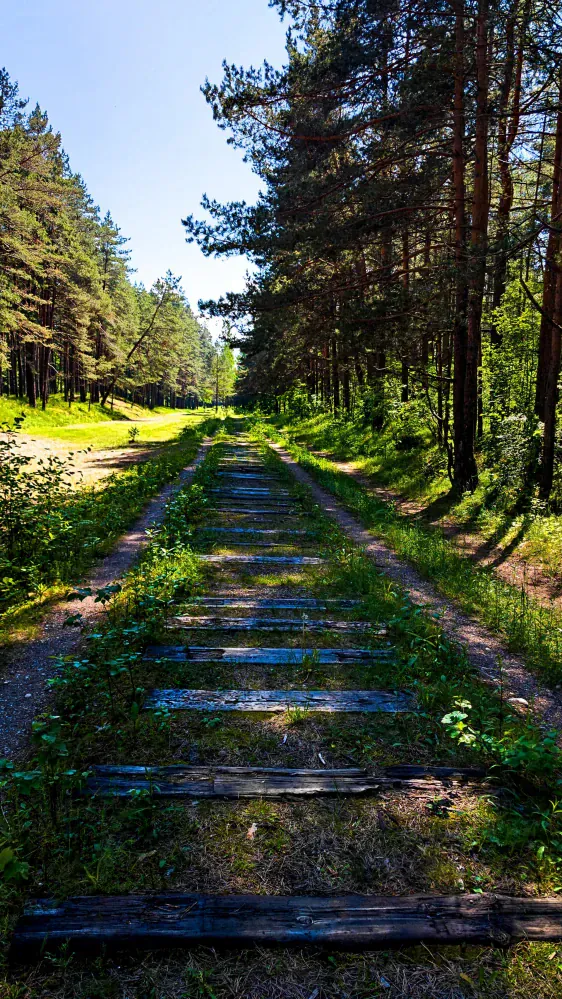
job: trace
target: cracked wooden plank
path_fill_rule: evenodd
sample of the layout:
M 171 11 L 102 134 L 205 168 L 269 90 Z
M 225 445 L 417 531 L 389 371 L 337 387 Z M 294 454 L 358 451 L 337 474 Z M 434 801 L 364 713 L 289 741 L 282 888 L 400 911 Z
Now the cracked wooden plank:
M 165 659 L 177 662 L 193 661 L 202 662 L 218 662 L 242 665 L 254 664 L 275 665 L 301 665 L 305 662 L 313 662 L 323 665 L 363 662 L 369 662 L 381 659 L 385 660 L 394 655 L 394 650 L 390 647 L 379 649 L 347 649 L 335 648 L 307 649 L 285 647 L 269 648 L 245 647 L 215 647 L 176 645 L 154 645 L 146 648 L 145 659 Z
M 372 895 L 314 896 L 218 895 L 170 893 L 117 896 L 82 896 L 59 901 L 38 898 L 29 903 L 17 923 L 12 940 L 12 956 L 16 959 L 67 943 L 83 949 L 130 946 L 150 948 L 158 946 L 228 945 L 232 946 L 267 945 L 302 946 L 306 944 L 353 950 L 370 949 L 396 943 L 483 944 L 506 946 L 520 940 L 543 941 L 562 941 L 562 899 L 556 896 L 543 898 L 513 897 L 491 894 L 378 896 Z
M 279 630 L 300 632 L 305 630 L 349 632 L 364 631 L 371 631 L 374 635 L 381 637 L 387 634 L 386 629 L 377 626 L 365 621 L 315 620 L 307 620 L 303 622 L 302 618 L 248 617 L 228 617 L 182 615 L 173 617 L 168 627 L 170 629 L 199 630 L 203 629 L 226 630 L 262 630 L 275 631 Z
M 276 713 L 297 709 L 312 713 L 401 713 L 415 711 L 416 706 L 413 694 L 376 690 L 218 690 L 179 689 L 155 689 L 148 692 L 143 706 L 145 710 L 190 710 L 211 712 L 216 711 L 230 711 Z
M 262 797 L 281 798 L 341 795 L 375 795 L 388 791 L 397 791 L 425 796 L 468 785 L 489 786 L 485 783 L 486 771 L 480 768 L 468 768 L 405 766 L 400 768 L 384 768 L 382 772 L 376 774 L 362 768 L 327 769 L 189 766 L 181 765 L 153 767 L 119 765 L 93 767 L 86 788 L 89 793 L 126 798 L 133 791 L 147 791 L 156 797 L 217 798 L 233 799 Z

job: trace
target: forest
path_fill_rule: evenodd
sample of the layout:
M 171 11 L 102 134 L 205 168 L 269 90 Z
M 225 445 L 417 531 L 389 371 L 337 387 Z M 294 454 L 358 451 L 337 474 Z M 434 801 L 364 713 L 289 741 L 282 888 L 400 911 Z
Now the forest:
M 105 147 L 116 204 L 123 218 L 141 188 L 158 206 L 157 225 L 147 206 L 134 239 L 177 263 L 148 288 L 135 279 L 134 252 L 110 213 L 102 215 L 42 109 L 25 101 L 5 69 L 0 76 L 0 999 L 558 999 L 562 994 L 562 463 L 562 5 L 541 0 L 237 0 L 204 5 L 136 0 L 134 25 L 127 4 L 116 4 L 72 82 Z M 69 39 L 69 58 L 82 51 L 92 11 L 54 0 L 41 24 L 41 52 L 27 26 L 21 65 L 61 83 L 59 32 Z M 162 194 L 170 195 L 180 258 L 165 226 Z M 105 102 L 121 130 L 117 139 L 100 112 Z M 178 259 L 194 269 L 176 277 Z
M 45 112 L 38 106 L 30 110 L 5 69 L 0 72 L 0 393 L 46 408 L 50 394 L 60 394 L 69 405 L 76 401 L 106 404 L 114 395 L 152 408 L 161 405 L 192 407 L 212 397 L 212 365 L 215 351 L 209 331 L 194 317 L 178 279 L 169 272 L 148 289 L 133 282 L 126 239 L 108 212 L 102 219 L 81 176 L 72 171 L 59 134 L 53 131 Z
M 391 423 L 406 448 L 428 438 L 436 443 L 437 461 L 458 493 L 474 489 L 484 468 L 493 471 L 497 488 L 509 484 L 520 497 L 559 505 L 562 499 L 559 387 L 562 320 L 562 23 L 559 5 L 531 0 L 338 0 L 327 3 L 276 0 L 271 4 L 291 19 L 285 67 L 243 70 L 225 63 L 223 81 L 203 88 L 215 119 L 261 179 L 261 195 L 256 203 L 203 201 L 204 216 L 184 219 L 187 235 L 209 255 L 248 254 L 255 269 L 244 291 L 205 304 L 210 314 L 227 318 L 245 363 L 238 398 L 249 405 L 301 415 L 322 411 L 369 426 L 375 435 Z

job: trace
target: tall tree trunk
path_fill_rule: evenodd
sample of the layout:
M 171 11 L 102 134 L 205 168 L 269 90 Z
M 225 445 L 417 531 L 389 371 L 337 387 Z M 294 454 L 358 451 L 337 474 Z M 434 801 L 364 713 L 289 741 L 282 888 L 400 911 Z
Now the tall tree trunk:
M 478 399 L 478 371 L 481 348 L 481 324 L 485 283 L 489 206 L 488 173 L 488 0 L 479 0 L 477 24 L 476 57 L 477 86 L 474 175 L 472 208 L 471 249 L 467 329 L 467 344 L 464 401 L 464 425 L 463 432 L 465 449 L 462 487 L 473 490 L 479 481 L 474 451 L 474 443 L 477 427 Z
M 37 395 L 36 390 L 35 352 L 35 345 L 29 342 L 25 346 L 25 368 L 26 388 L 29 406 L 35 408 Z
M 544 430 L 542 448 L 540 492 L 541 499 L 548 499 L 552 490 L 554 469 L 556 430 L 556 412 L 559 394 L 558 387 L 558 382 L 560 371 L 561 349 L 562 295 L 562 271 L 558 264 L 558 273 L 555 280 L 555 299 L 551 327 L 550 363 L 546 385 L 544 412 Z
M 405 229 L 402 236 L 402 282 L 404 290 L 405 309 L 408 310 L 409 288 L 409 273 L 410 263 L 409 234 L 407 229 Z M 407 360 L 404 356 L 401 363 L 401 402 L 406 403 L 409 399 L 409 368 Z M 408 333 L 408 328 L 409 324 L 406 320 L 406 333 Z
M 562 78 L 561 76 L 559 94 L 559 110 L 557 118 L 552 185 L 551 210 L 550 222 L 552 227 L 549 232 L 545 260 L 543 284 L 542 311 L 540 329 L 535 404 L 536 413 L 541 420 L 546 421 L 546 410 L 547 385 L 551 364 L 550 354 L 552 339 L 552 324 L 550 320 L 554 313 L 555 305 L 557 270 L 557 257 L 561 250 L 560 225 L 560 206 L 562 198 L 562 144 L 560 140 L 562 93 Z
M 505 291 L 507 271 L 507 244 L 510 216 L 513 203 L 514 189 L 509 159 L 511 151 L 519 130 L 523 67 L 525 44 L 530 5 L 528 0 L 525 5 L 521 20 L 517 50 L 515 55 L 515 32 L 519 0 L 514 0 L 513 10 L 507 18 L 506 29 L 504 73 L 500 93 L 498 116 L 498 162 L 500 185 L 500 196 L 497 213 L 496 248 L 496 260 L 494 269 L 492 305 L 494 309 L 499 308 Z M 500 346 L 502 339 L 496 323 L 491 326 L 491 342 L 493 346 Z M 511 113 L 508 112 L 511 99 Z
M 337 343 L 335 338 L 332 338 L 331 345 L 332 369 L 333 395 L 333 407 L 334 415 L 338 414 L 340 409 L 339 372 L 337 349 Z
M 558 382 L 560 371 L 562 308 L 562 228 L 561 224 L 562 216 L 562 70 L 560 76 L 554 160 L 553 185 L 550 225 L 547 253 L 547 268 L 544 281 L 541 326 L 541 336 L 548 337 L 548 364 L 546 376 L 544 380 L 544 399 L 542 407 L 544 430 L 542 452 L 540 493 L 542 498 L 548 499 L 552 488 L 554 467 L 554 456 L 556 425 L 556 411 L 558 399 Z
M 454 198 L 453 209 L 454 231 L 454 251 L 456 279 L 454 328 L 453 334 L 454 368 L 453 399 L 454 446 L 454 479 L 456 487 L 464 489 L 467 478 L 467 467 L 470 463 L 471 443 L 465 440 L 464 413 L 467 337 L 467 308 L 468 290 L 466 268 L 466 209 L 465 160 L 464 59 L 465 31 L 464 24 L 464 0 L 454 0 L 455 16 L 454 98 L 452 164 Z
M 18 391 L 17 393 L 18 397 L 23 399 L 25 396 L 25 380 L 23 354 L 22 347 L 18 345 L 17 354 L 18 387 Z
M 45 345 L 41 349 L 40 380 L 40 389 L 42 410 L 46 410 L 49 392 L 49 368 L 51 353 L 51 348 Z
M 345 357 L 343 361 L 342 376 L 342 384 L 343 406 L 346 413 L 349 414 L 351 409 L 350 375 L 349 368 L 349 358 Z

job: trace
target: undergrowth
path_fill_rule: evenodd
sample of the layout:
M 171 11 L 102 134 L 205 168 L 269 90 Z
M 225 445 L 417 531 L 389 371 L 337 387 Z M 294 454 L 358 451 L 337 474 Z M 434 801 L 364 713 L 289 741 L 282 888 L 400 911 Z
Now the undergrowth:
M 139 515 L 148 499 L 174 478 L 193 457 L 203 436 L 216 428 L 218 421 L 211 419 L 197 425 L 185 427 L 163 454 L 104 479 L 100 485 L 72 489 L 73 467 L 71 459 L 63 460 L 53 455 L 34 466 L 30 458 L 23 453 L 16 434 L 8 429 L 0 443 L 0 609 L 3 613 L 42 592 L 49 584 L 75 582 L 95 558 L 108 552 L 116 539 Z
M 511 649 L 523 653 L 529 666 L 551 685 L 562 682 L 562 614 L 550 606 L 544 606 L 530 597 L 525 588 L 512 585 L 498 578 L 491 569 L 476 565 L 439 532 L 429 530 L 398 512 L 393 505 L 369 494 L 363 486 L 328 459 L 316 456 L 268 423 L 256 422 L 256 428 L 285 446 L 302 467 L 309 471 L 318 482 L 341 500 L 348 510 L 356 514 L 364 526 L 383 539 L 396 551 L 436 585 L 444 595 L 454 599 L 463 610 L 476 615 L 490 628 L 505 639 Z
M 523 420 L 514 416 L 503 422 L 494 436 L 488 435 L 482 441 L 479 455 L 480 482 L 473 493 L 455 494 L 447 473 L 447 454 L 437 443 L 433 432 L 421 416 L 419 405 L 413 402 L 393 408 L 385 425 L 375 431 L 363 413 L 350 418 L 335 419 L 330 413 L 322 412 L 300 417 L 294 413 L 267 418 L 284 436 L 338 461 L 353 462 L 356 469 L 396 496 L 397 501 L 408 500 L 408 514 L 424 526 L 451 529 L 451 534 L 470 534 L 501 555 L 500 564 L 514 555 L 531 582 L 539 575 L 551 580 L 558 578 L 562 549 L 562 518 L 559 513 L 562 484 L 557 476 L 553 500 L 556 513 L 534 495 L 525 484 L 526 469 L 537 438 Z

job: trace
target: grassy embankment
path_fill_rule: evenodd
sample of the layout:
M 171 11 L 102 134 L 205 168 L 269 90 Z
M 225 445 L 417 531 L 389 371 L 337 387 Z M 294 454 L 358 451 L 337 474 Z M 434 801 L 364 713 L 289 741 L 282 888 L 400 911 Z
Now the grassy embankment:
M 171 503 L 164 528 L 107 609 L 106 619 L 79 662 L 67 662 L 55 683 L 56 712 L 35 728 L 36 758 L 21 772 L 4 768 L 4 877 L 0 879 L 0 924 L 5 940 L 26 896 L 162 891 L 406 894 L 413 891 L 436 893 L 490 892 L 539 895 L 560 891 L 561 810 L 549 803 L 562 763 L 550 740 L 516 716 L 472 672 L 459 650 L 442 636 L 435 621 L 414 611 L 402 594 L 332 524 L 270 451 L 263 455 L 299 505 L 326 561 L 323 566 L 254 577 L 253 584 L 274 594 L 280 585 L 322 596 L 361 597 L 370 621 L 387 621 L 397 660 L 387 667 L 323 667 L 315 660 L 245 677 L 251 686 L 347 687 L 372 684 L 417 690 L 420 709 L 415 715 L 354 716 L 353 724 L 339 716 L 289 712 L 277 717 L 141 711 L 144 692 L 152 686 L 223 686 L 233 678 L 220 664 L 146 662 L 141 653 L 147 642 L 173 640 L 165 627 L 173 600 L 175 613 L 195 594 L 212 593 L 222 570 L 202 569 L 193 552 L 193 526 L 210 521 L 202 491 L 212 484 L 220 447 L 217 443 L 193 484 Z M 162 957 L 122 953 L 87 960 L 66 951 L 5 975 L 6 995 L 85 997 L 124 995 L 133 979 L 139 995 L 214 996 L 218 999 L 252 993 L 271 981 L 277 995 L 311 994 L 318 985 L 325 994 L 371 999 L 390 989 L 420 999 L 441 994 L 492 999 L 554 999 L 562 984 L 562 954 L 557 944 L 520 943 L 515 947 L 416 947 L 351 954 L 290 953 L 262 948 L 219 954 L 208 947 Z M 146 793 L 109 801 L 75 794 L 95 762 L 163 765 L 185 761 L 199 765 L 317 766 L 318 752 L 333 766 L 378 766 L 396 763 L 493 764 L 512 792 L 503 795 L 463 793 L 454 798 L 423 802 L 398 794 L 379 799 L 283 802 L 265 800 L 166 802 Z M 523 772 L 535 791 L 519 792 L 514 773 Z M 231 578 L 234 585 L 247 586 L 243 571 Z M 457 715 L 447 715 L 457 700 L 463 706 Z
M 409 496 L 434 501 L 445 493 L 445 477 L 438 471 L 432 476 L 425 471 L 432 457 L 420 449 L 415 453 L 404 453 L 387 434 L 373 440 L 371 431 L 360 431 L 351 424 L 335 423 L 324 416 L 307 420 L 288 420 L 273 418 L 262 421 L 263 432 L 285 445 L 292 454 L 318 481 L 335 495 L 370 529 L 434 583 L 445 596 L 453 599 L 466 611 L 476 616 L 505 639 L 511 649 L 522 652 L 529 666 L 546 682 L 552 685 L 562 682 L 562 612 L 530 597 L 526 588 L 500 579 L 491 568 L 477 565 L 437 528 L 419 518 L 403 514 L 390 502 L 377 498 L 329 459 L 312 455 L 309 448 L 330 451 L 336 459 L 356 459 L 357 467 L 383 485 L 403 491 L 410 482 Z M 502 521 L 515 532 L 524 533 L 518 514 L 486 507 L 485 483 L 473 496 L 464 496 L 449 509 L 459 517 L 478 521 L 478 510 L 483 524 Z M 536 540 L 546 534 L 550 539 L 549 557 L 554 567 L 558 540 L 562 538 L 562 525 L 559 516 L 528 516 L 524 519 L 527 536 Z
M 204 414 L 176 414 L 164 413 L 144 424 L 149 441 L 155 439 L 160 445 L 155 455 L 122 471 L 113 473 L 88 486 L 76 486 L 72 476 L 60 472 L 67 464 L 55 464 L 53 474 L 47 474 L 45 464 L 35 471 L 32 465 L 16 468 L 18 450 L 17 439 L 12 451 L 12 472 L 16 471 L 16 478 L 8 482 L 10 475 L 9 460 L 4 466 L 2 486 L 3 508 L 1 530 L 9 540 L 0 563 L 0 640 L 30 638 L 45 605 L 59 598 L 71 584 L 76 583 L 96 558 L 108 553 L 117 539 L 134 521 L 149 500 L 192 459 L 204 434 L 217 423 L 214 419 L 205 420 Z M 98 446 L 107 446 L 104 431 L 106 427 L 113 428 L 116 424 L 101 422 L 86 425 L 90 440 Z M 71 429 L 62 427 L 60 433 L 69 433 Z M 122 434 L 122 424 L 116 425 Z
M 419 510 L 416 519 L 439 528 L 444 524 L 478 537 L 489 546 L 496 546 L 528 567 L 529 578 L 535 567 L 554 580 L 559 577 L 562 560 L 562 516 L 547 511 L 534 502 L 532 512 L 518 510 L 519 488 L 516 473 L 511 480 L 506 467 L 482 468 L 480 485 L 473 494 L 453 495 L 446 468 L 446 458 L 423 427 L 413 436 L 392 421 L 382 432 L 374 433 L 369 426 L 346 420 L 335 421 L 330 415 L 321 414 L 307 419 L 274 418 L 272 422 L 295 440 L 313 449 L 324 451 L 335 460 L 351 462 L 356 470 L 372 478 L 375 484 L 396 493 L 397 497 L 412 501 Z M 501 491 L 494 487 L 500 472 L 502 479 Z
M 22 433 L 53 447 L 84 448 L 100 449 L 131 446 L 130 431 L 134 428 L 138 429 L 135 444 L 149 447 L 172 439 L 186 422 L 212 416 L 212 411 L 199 409 L 195 411 L 157 407 L 152 410 L 116 400 L 113 408 L 99 404 L 73 403 L 70 407 L 60 396 L 52 396 L 45 411 L 38 407 L 33 409 L 26 403 L 9 398 L 0 398 L 0 424 L 13 425 L 15 418 L 24 416 L 20 429 Z

